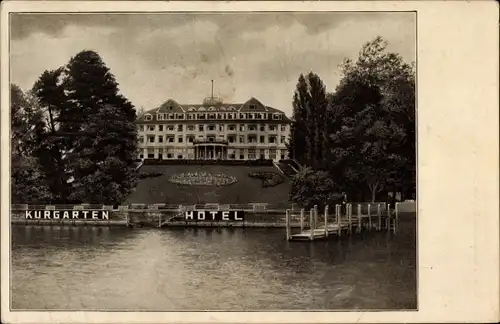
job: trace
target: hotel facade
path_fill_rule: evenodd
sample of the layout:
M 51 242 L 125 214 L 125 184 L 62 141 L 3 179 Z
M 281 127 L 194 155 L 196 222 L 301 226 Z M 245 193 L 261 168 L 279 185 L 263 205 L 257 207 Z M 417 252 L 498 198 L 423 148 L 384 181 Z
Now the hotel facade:
M 201 105 L 181 104 L 172 99 L 168 100 L 159 107 L 145 112 L 137 121 L 138 133 L 138 159 L 208 159 L 241 160 L 270 159 L 276 161 L 288 158 L 286 144 L 289 140 L 291 121 L 281 110 L 266 106 L 256 99 L 252 98 L 241 104 L 223 103 L 220 99 L 211 97 L 205 99 Z

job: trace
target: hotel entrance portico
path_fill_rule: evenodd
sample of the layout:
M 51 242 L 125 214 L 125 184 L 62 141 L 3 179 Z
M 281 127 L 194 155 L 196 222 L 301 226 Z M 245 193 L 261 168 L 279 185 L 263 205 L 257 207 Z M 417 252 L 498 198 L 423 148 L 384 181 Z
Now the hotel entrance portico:
M 224 160 L 227 159 L 228 151 L 228 142 L 224 140 L 198 140 L 193 142 L 194 146 L 195 154 L 195 159 L 208 160 L 215 160 L 220 159 Z

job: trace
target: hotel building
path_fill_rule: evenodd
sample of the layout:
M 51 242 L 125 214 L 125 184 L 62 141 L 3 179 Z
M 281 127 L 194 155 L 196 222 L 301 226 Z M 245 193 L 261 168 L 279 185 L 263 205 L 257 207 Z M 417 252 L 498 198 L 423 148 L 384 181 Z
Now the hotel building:
M 159 107 L 146 112 L 137 121 L 139 144 L 138 159 L 223 159 L 236 160 L 271 159 L 276 161 L 287 158 L 286 144 L 289 138 L 291 121 L 282 111 L 266 106 L 256 99 L 252 98 L 241 104 L 224 103 L 218 98 L 210 97 L 205 99 L 202 105 L 180 104 L 172 99 L 168 100 Z

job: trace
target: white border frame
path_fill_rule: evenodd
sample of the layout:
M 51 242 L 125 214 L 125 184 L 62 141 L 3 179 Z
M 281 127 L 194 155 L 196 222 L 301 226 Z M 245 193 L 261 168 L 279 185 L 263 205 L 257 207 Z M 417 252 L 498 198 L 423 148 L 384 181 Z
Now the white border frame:
M 496 1 L 427 1 L 277 2 L 157 2 L 137 1 L 133 2 L 103 1 L 8 1 L 2 3 L 1 22 L 1 180 L 1 222 L 2 228 L 1 309 L 3 322 L 45 323 L 62 322 L 112 323 L 125 322 L 135 323 L 158 322 L 189 323 L 231 323 L 242 322 L 251 323 L 272 322 L 280 323 L 397 322 L 493 322 L 499 320 L 499 154 L 498 123 L 499 119 L 498 54 L 498 5 Z M 10 253 L 9 230 L 10 126 L 9 99 L 8 12 L 97 11 L 161 11 L 383 11 L 417 11 L 418 45 L 418 200 L 419 225 L 418 234 L 418 274 L 419 312 L 264 312 L 260 313 L 228 312 L 171 312 L 167 313 L 73 312 L 9 312 L 9 257 Z

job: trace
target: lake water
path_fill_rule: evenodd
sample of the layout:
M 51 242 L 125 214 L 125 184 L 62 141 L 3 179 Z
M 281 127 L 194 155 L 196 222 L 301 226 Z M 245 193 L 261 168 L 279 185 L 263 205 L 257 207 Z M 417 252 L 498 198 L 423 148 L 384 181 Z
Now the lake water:
M 327 241 L 307 242 L 286 242 L 284 229 L 232 229 L 228 228 L 170 229 L 134 229 L 124 228 L 12 226 L 12 248 L 11 305 L 13 309 L 90 310 L 148 310 L 167 311 L 198 310 L 304 310 L 367 309 L 416 309 L 416 257 L 415 218 L 401 221 L 398 233 L 394 236 L 384 232 L 373 232 L 351 237 L 331 238 Z

